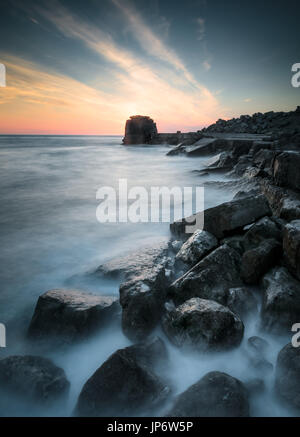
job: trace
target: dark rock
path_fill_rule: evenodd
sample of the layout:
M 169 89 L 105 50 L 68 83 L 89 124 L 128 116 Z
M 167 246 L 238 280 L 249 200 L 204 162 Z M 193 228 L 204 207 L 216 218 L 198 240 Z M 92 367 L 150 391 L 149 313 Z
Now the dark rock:
M 265 275 L 263 279 L 263 284 L 265 289 L 262 306 L 261 315 L 262 325 L 266 330 L 281 334 L 290 332 L 292 325 L 300 321 L 300 283 L 290 275 L 286 268 L 280 267 L 282 268 L 275 268 Z
M 277 263 L 281 255 L 281 246 L 276 240 L 272 239 L 264 240 L 258 247 L 249 250 L 244 253 L 242 258 L 241 271 L 241 276 L 245 283 L 250 284 L 257 284 L 262 276 L 273 266 Z
M 67 395 L 70 385 L 63 370 L 55 365 L 48 359 L 41 357 L 40 356 L 11 356 L 0 360 L 0 382 L 1 388 L 13 393 L 26 399 L 40 403 L 48 403 L 56 401 L 59 398 Z
M 228 288 L 241 285 L 240 272 L 240 266 L 241 258 L 237 251 L 226 245 L 223 245 L 212 252 L 181 277 L 171 284 L 169 291 L 169 295 L 173 298 L 176 303 L 182 303 L 191 298 L 196 297 L 215 300 L 222 304 L 226 304 L 226 295 Z
M 154 138 L 157 134 L 157 129 L 156 125 L 150 117 L 146 116 L 135 115 L 137 116 L 131 116 L 129 120 L 126 121 L 125 132 L 125 136 L 123 139 L 123 143 L 128 145 L 133 144 L 149 144 Z
M 205 231 L 197 230 L 181 247 L 179 251 L 176 256 L 176 260 L 180 260 L 190 266 L 192 266 L 198 262 L 212 250 L 216 248 L 218 244 L 218 240 L 211 234 Z
M 265 374 L 269 373 L 273 371 L 273 365 L 267 360 L 263 357 L 257 356 L 253 356 L 249 358 L 250 364 L 255 370 L 261 374 Z
M 166 351 L 163 342 L 157 338 L 146 343 L 127 347 L 119 350 L 110 356 L 88 380 L 84 385 L 79 396 L 75 413 L 79 416 L 118 416 L 137 415 L 157 405 L 165 400 L 170 391 L 169 387 L 164 384 L 155 374 L 155 367 L 161 359 L 165 361 L 166 355 Z
M 276 156 L 274 160 L 273 167 L 273 174 L 276 185 L 287 187 L 298 190 L 300 190 L 300 152 L 284 152 Z
M 174 405 L 168 415 L 171 417 L 249 417 L 249 406 L 247 390 L 243 384 L 237 379 L 224 373 L 218 372 L 210 372 L 180 395 L 177 398 Z
M 300 348 L 295 348 L 289 343 L 279 352 L 276 365 L 276 372 L 275 387 L 277 392 L 282 399 L 289 405 L 296 408 L 296 409 L 300 409 Z
M 247 317 L 253 312 L 257 311 L 257 303 L 255 298 L 253 294 L 250 290 L 245 287 L 240 287 L 238 288 L 229 288 L 227 297 L 226 304 L 230 310 L 236 314 L 242 319 Z
M 244 242 L 245 246 L 249 249 L 254 248 L 262 242 L 267 239 L 274 239 L 280 241 L 281 239 L 281 232 L 277 225 L 273 220 L 268 217 L 264 217 L 253 224 L 247 232 L 244 237 Z
M 227 308 L 213 301 L 197 298 L 192 298 L 176 308 L 166 313 L 162 322 L 164 331 L 172 343 L 179 347 L 187 347 L 202 351 L 211 350 L 224 350 L 236 347 L 241 343 L 243 336 L 244 328 L 243 324 L 239 318 Z
M 202 138 L 192 145 L 187 147 L 185 150 L 186 155 L 191 157 L 196 156 L 203 156 L 215 153 L 218 151 L 218 140 L 214 138 Z
M 206 210 L 204 212 L 204 225 L 203 229 L 209 232 L 218 238 L 223 238 L 234 231 L 236 232 L 248 224 L 250 224 L 260 218 L 271 214 L 270 209 L 265 197 L 262 195 L 257 196 L 251 196 L 234 200 Z M 171 231 L 176 235 L 182 237 L 185 233 L 185 229 L 186 225 L 192 225 L 194 216 L 172 223 L 170 226 Z M 202 223 L 203 219 L 201 219 L 196 222 Z
M 283 236 L 283 242 L 284 256 L 286 264 L 289 270 L 300 280 L 300 220 L 296 220 L 289 223 L 285 226 Z
M 55 341 L 61 342 L 71 342 L 83 338 L 92 333 L 113 317 L 119 312 L 119 306 L 118 299 L 115 297 L 86 294 L 76 290 L 55 289 L 47 292 L 39 297 L 29 328 L 28 333 L 29 337 L 37 339 L 50 338 Z
M 168 245 L 169 241 L 166 237 L 165 239 L 160 239 L 145 246 L 138 250 L 130 252 L 123 256 L 111 260 L 99 266 L 95 272 L 96 274 L 107 278 L 124 279 L 127 281 L 138 277 L 139 276 L 145 276 L 148 271 L 150 275 L 154 266 L 162 264 L 167 265 L 168 259 Z

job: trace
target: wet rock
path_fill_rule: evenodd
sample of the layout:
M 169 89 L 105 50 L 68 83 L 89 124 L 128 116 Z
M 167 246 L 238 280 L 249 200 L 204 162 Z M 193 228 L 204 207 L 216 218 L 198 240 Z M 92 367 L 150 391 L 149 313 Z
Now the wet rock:
M 283 234 L 283 242 L 284 258 L 287 266 L 291 273 L 293 273 L 300 280 L 300 220 L 295 220 L 285 226 Z
M 183 242 L 179 240 L 175 240 L 171 242 L 171 247 L 172 251 L 176 254 L 178 253 L 182 246 Z
M 295 408 L 300 409 L 300 348 L 295 348 L 289 343 L 280 351 L 277 358 L 275 378 L 275 386 L 276 390 L 279 395 L 286 403 Z
M 227 308 L 213 301 L 197 298 L 192 298 L 176 308 L 166 313 L 162 323 L 164 331 L 172 343 L 179 347 L 186 347 L 202 351 L 211 350 L 226 350 L 238 346 L 241 342 L 243 337 L 244 327 L 242 321 L 232 312 Z
M 150 275 L 155 265 L 162 264 L 166 265 L 168 261 L 168 248 L 169 240 L 165 238 L 163 239 L 159 239 L 135 251 L 130 252 L 123 256 L 111 260 L 99 266 L 95 272 L 98 275 L 108 278 L 121 279 L 130 280 L 139 276 L 146 276 L 148 271 Z
M 280 241 L 281 239 L 281 232 L 277 225 L 273 220 L 268 217 L 263 217 L 251 226 L 249 230 L 246 233 L 244 237 L 244 242 L 245 246 L 249 249 L 255 247 L 265 240 L 268 239 L 274 239 Z
M 154 138 L 156 137 L 157 133 L 157 129 L 156 125 L 152 119 L 147 116 L 143 116 L 138 115 L 134 116 L 131 116 L 129 120 L 126 121 L 125 130 L 125 136 L 123 139 L 123 144 L 129 145 L 132 144 L 147 144 L 151 143 Z
M 197 230 L 182 246 L 177 254 L 175 259 L 187 264 L 187 265 L 192 266 L 198 262 L 212 250 L 217 247 L 218 241 L 213 235 L 205 231 Z
M 119 416 L 136 415 L 146 411 L 164 401 L 168 395 L 170 391 L 169 387 L 155 374 L 155 366 L 159 364 L 159 360 L 166 360 L 166 350 L 163 343 L 160 339 L 156 338 L 150 340 L 146 343 L 134 345 L 123 349 L 118 350 L 110 356 L 88 380 L 84 385 L 79 396 L 75 413 L 79 416 Z
M 201 138 L 201 139 L 197 141 L 197 142 L 190 146 L 186 147 L 185 151 L 186 155 L 191 157 L 196 156 L 203 156 L 215 153 L 218 151 L 218 140 L 214 138 Z
M 66 377 L 65 372 L 60 368 L 55 365 L 48 359 L 42 357 L 26 355 L 28 356 L 11 356 L 0 360 L 0 384 L 2 389 L 29 400 L 41 403 L 51 403 L 62 397 L 67 395 L 70 384 Z
M 246 389 L 242 382 L 232 376 L 219 372 L 210 372 L 180 395 L 177 398 L 174 405 L 168 415 L 171 417 L 249 417 L 249 409 L 248 394 Z
M 239 235 L 234 235 L 230 237 L 227 237 L 223 239 L 220 241 L 220 245 L 224 245 L 225 244 L 237 251 L 242 256 L 245 250 L 244 244 L 244 240 L 243 235 L 237 234 Z
M 72 342 L 84 338 L 88 335 L 93 333 L 106 322 L 114 318 L 120 309 L 117 297 L 92 295 L 75 290 L 55 289 L 46 292 L 39 297 L 29 328 L 28 333 L 30 338 L 40 339 L 47 338 L 59 342 Z
M 290 332 L 292 325 L 299 322 L 300 318 L 300 283 L 290 275 L 286 268 L 281 267 L 279 268 L 274 268 L 263 277 L 263 284 L 265 289 L 263 299 L 261 314 L 262 325 L 266 330 L 281 334 Z
M 191 298 L 196 297 L 215 300 L 222 304 L 226 304 L 226 297 L 228 288 L 241 285 L 240 270 L 241 256 L 233 249 L 225 244 L 216 249 L 208 255 L 182 276 L 172 283 L 168 291 L 169 296 L 177 303 L 182 303 Z
M 245 283 L 250 284 L 257 284 L 262 276 L 273 266 L 277 263 L 281 255 L 281 246 L 276 240 L 272 239 L 264 240 L 258 247 L 249 250 L 244 253 L 242 258 L 241 271 L 241 276 Z
M 236 288 L 229 288 L 227 297 L 226 304 L 230 310 L 236 314 L 242 319 L 247 317 L 257 310 L 257 303 L 255 298 L 253 294 L 250 290 L 245 287 L 240 287 Z
M 293 189 L 300 190 L 300 174 L 299 170 L 300 166 L 300 152 L 291 151 L 289 152 L 284 152 L 276 156 L 274 160 L 273 167 L 273 174 L 276 185 L 284 187 L 288 187 Z

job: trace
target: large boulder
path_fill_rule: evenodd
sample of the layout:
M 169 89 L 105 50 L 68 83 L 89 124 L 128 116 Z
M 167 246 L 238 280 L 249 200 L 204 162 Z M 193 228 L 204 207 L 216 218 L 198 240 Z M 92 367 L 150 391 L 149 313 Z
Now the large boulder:
M 182 303 L 190 298 L 197 297 L 215 300 L 222 304 L 226 304 L 226 295 L 228 288 L 235 287 L 241 285 L 240 272 L 241 257 L 239 253 L 229 246 L 224 244 L 213 251 L 186 273 L 171 284 L 168 293 L 171 298 L 177 303 Z
M 281 241 L 281 231 L 277 224 L 273 220 L 268 217 L 263 217 L 252 225 L 247 231 L 244 237 L 244 244 L 247 249 L 254 248 L 265 240 L 268 239 L 273 239 Z
M 155 259 L 151 258 L 151 263 L 146 256 L 144 267 L 141 259 L 140 268 L 136 269 L 135 273 L 125 276 L 125 280 L 120 286 L 120 301 L 122 308 L 122 328 L 125 335 L 133 341 L 140 341 L 150 334 L 159 322 L 165 300 L 167 287 L 169 286 L 170 280 L 169 269 L 167 269 L 167 263 L 166 258 L 161 259 L 160 257 Z
M 122 256 L 114 258 L 106 262 L 98 267 L 95 272 L 98 275 L 107 278 L 120 279 L 128 281 L 139 276 L 145 275 L 147 271 L 151 272 L 155 265 L 163 263 L 165 266 L 168 261 L 168 247 L 169 239 L 165 238 L 153 241 L 137 250 L 132 251 Z
M 131 116 L 129 120 L 126 121 L 125 130 L 125 136 L 123 139 L 123 144 L 129 145 L 132 144 L 149 144 L 154 140 L 157 135 L 157 129 L 156 125 L 152 119 L 147 116 L 143 116 L 138 115 L 134 116 Z
M 241 229 L 246 225 L 250 224 L 262 217 L 270 215 L 271 213 L 267 200 L 262 194 L 257 196 L 253 196 L 243 197 L 217 206 L 204 211 L 204 226 L 203 229 L 209 232 L 218 238 L 223 238 L 228 235 Z M 185 230 L 186 226 L 192 226 L 193 222 L 193 217 L 196 221 L 196 216 L 191 216 L 189 218 L 174 222 L 170 226 L 171 231 L 176 235 L 184 237 L 186 233 Z M 197 223 L 202 223 L 203 219 L 198 219 Z M 203 213 L 198 213 L 202 215 Z
M 214 301 L 197 298 L 192 298 L 176 308 L 167 312 L 163 319 L 162 324 L 164 331 L 172 343 L 179 347 L 186 347 L 202 351 L 211 350 L 225 350 L 239 345 L 243 339 L 244 326 L 239 317 L 232 312 L 226 307 Z
M 76 340 L 82 339 L 93 333 L 104 324 L 116 316 L 120 309 L 117 297 L 93 295 L 84 293 L 76 290 L 54 289 L 47 292 L 40 296 L 37 303 L 28 331 L 29 338 L 41 339 L 48 338 L 58 342 L 72 342 Z
M 208 373 L 196 383 L 190 387 L 184 392 L 178 396 L 168 416 L 175 417 L 249 417 L 249 407 L 248 394 L 247 390 L 241 381 L 227 374 L 215 371 Z
M 136 415 L 147 411 L 166 399 L 170 391 L 169 387 L 155 374 L 155 368 L 161 360 L 165 360 L 167 355 L 164 344 L 159 338 L 154 338 L 145 343 L 131 346 L 117 351 L 110 356 L 88 380 L 84 385 L 79 396 L 75 413 L 80 416 L 113 416 Z
M 11 356 L 0 360 L 0 379 L 1 391 L 5 390 L 16 395 L 34 402 L 43 403 L 51 403 L 62 397 L 67 395 L 70 384 L 66 377 L 64 370 L 56 366 L 48 359 L 42 357 L 29 355 L 27 356 Z
M 190 266 L 192 266 L 198 262 L 212 250 L 218 246 L 218 240 L 211 234 L 205 231 L 197 230 L 181 247 L 179 251 L 176 256 L 176 261 L 180 261 Z
M 273 174 L 275 182 L 278 186 L 288 187 L 293 189 L 300 190 L 300 174 L 299 170 L 300 166 L 300 152 L 290 151 L 288 152 L 284 152 L 276 156 L 274 160 L 273 167 Z
M 289 270 L 300 280 L 300 220 L 295 220 L 285 226 L 283 234 L 283 242 L 284 256 L 286 264 Z
M 293 278 L 287 270 L 281 266 L 280 268 L 274 268 L 264 276 L 263 281 L 264 289 L 265 287 L 261 312 L 261 317 L 262 325 L 266 330 L 281 334 L 290 332 L 293 324 L 299 322 L 300 318 L 300 282 Z
M 300 409 L 300 347 L 296 348 L 291 344 L 289 343 L 280 351 L 277 358 L 275 384 L 276 390 L 280 397 L 289 405 L 298 409 Z
M 244 253 L 242 258 L 241 271 L 241 276 L 245 283 L 250 284 L 257 284 L 263 275 L 273 266 L 277 263 L 281 255 L 282 250 L 279 242 L 273 239 L 267 239 L 255 248 L 249 250 Z

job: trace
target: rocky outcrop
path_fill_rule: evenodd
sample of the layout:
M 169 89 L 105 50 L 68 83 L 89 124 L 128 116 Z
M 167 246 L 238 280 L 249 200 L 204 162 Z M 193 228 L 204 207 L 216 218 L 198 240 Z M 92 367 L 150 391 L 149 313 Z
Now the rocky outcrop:
M 52 403 L 63 396 L 67 395 L 70 385 L 63 370 L 55 365 L 48 359 L 42 357 L 26 355 L 28 356 L 11 356 L 0 360 L 0 379 L 1 391 L 6 391 L 34 402 L 46 404 Z
M 241 343 L 243 336 L 244 328 L 243 324 L 239 318 L 227 308 L 213 301 L 197 298 L 192 298 L 176 308 L 170 311 L 164 316 L 162 324 L 164 331 L 172 343 L 179 347 L 189 348 L 201 351 L 214 350 L 226 350 L 237 346 Z
M 176 255 L 175 260 L 180 261 L 188 265 L 188 266 L 192 266 L 198 262 L 211 251 L 218 246 L 218 240 L 211 234 L 205 231 L 197 230 L 181 247 Z
M 273 175 L 276 185 L 293 189 L 300 190 L 300 153 L 295 151 L 286 151 L 276 156 L 273 165 Z
M 275 384 L 276 390 L 280 397 L 289 405 L 299 410 L 300 410 L 300 348 L 295 348 L 289 343 L 280 351 L 277 358 L 276 369 L 276 377 Z
M 178 396 L 168 416 L 173 417 L 249 417 L 249 408 L 248 393 L 242 382 L 232 376 L 219 372 L 211 372 L 207 374 L 195 384 L 190 387 L 184 392 Z
M 296 220 L 289 223 L 284 227 L 283 238 L 283 242 L 284 256 L 286 264 L 289 270 L 300 280 L 300 220 Z
M 145 343 L 131 346 L 117 351 L 109 357 L 84 385 L 79 396 L 75 412 L 79 416 L 114 416 L 135 415 L 144 413 L 155 406 L 164 401 L 170 392 L 170 388 L 155 374 L 155 367 L 162 360 L 166 359 L 166 350 L 163 342 L 158 338 L 154 338 Z
M 50 339 L 56 342 L 64 342 L 68 343 L 82 339 L 93 333 L 116 315 L 119 311 L 119 303 L 116 297 L 92 295 L 75 290 L 55 289 L 47 292 L 39 297 L 29 328 L 28 334 L 31 339 Z
M 156 137 L 157 133 L 157 128 L 155 123 L 150 117 L 146 116 L 135 115 L 130 117 L 130 119 L 126 121 L 125 130 L 125 136 L 123 139 L 123 144 L 127 145 L 136 144 L 150 144 L 152 140 Z
M 281 246 L 279 242 L 273 239 L 267 239 L 255 248 L 249 250 L 244 253 L 242 258 L 241 271 L 241 276 L 243 280 L 246 284 L 257 284 L 265 273 L 278 262 L 281 255 L 282 250 Z
M 281 334 L 290 332 L 292 325 L 299 322 L 300 318 L 300 282 L 293 278 L 287 270 L 286 268 L 281 267 L 272 269 L 269 273 L 264 276 L 263 281 L 264 289 L 265 287 L 261 312 L 261 316 L 262 326 L 267 330 L 276 333 L 281 333 Z
M 204 210 L 204 230 L 209 232 L 218 238 L 223 238 L 228 235 L 241 229 L 246 225 L 250 224 L 260 218 L 272 214 L 266 198 L 262 195 L 250 196 L 234 200 L 206 210 Z M 170 228 L 174 235 L 184 238 L 186 225 L 191 226 L 193 222 L 193 215 L 187 219 L 175 222 L 170 225 Z M 203 220 L 197 220 L 201 223 Z
M 222 304 L 226 304 L 227 292 L 229 288 L 241 285 L 240 270 L 240 266 L 241 258 L 238 252 L 225 244 L 216 249 L 207 256 L 181 277 L 172 283 L 169 289 L 169 296 L 177 303 L 182 303 L 191 298 L 196 297 L 207 299 L 214 300 Z

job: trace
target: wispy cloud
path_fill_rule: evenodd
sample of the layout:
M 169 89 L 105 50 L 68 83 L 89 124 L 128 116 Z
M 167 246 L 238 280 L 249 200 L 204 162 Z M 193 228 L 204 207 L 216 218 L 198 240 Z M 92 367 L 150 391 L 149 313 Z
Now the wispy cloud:
M 150 115 L 156 119 L 161 130 L 191 130 L 212 122 L 217 118 L 223 115 L 215 95 L 195 79 L 175 52 L 171 50 L 145 24 L 140 16 L 118 0 L 111 0 L 124 13 L 135 35 L 145 52 L 150 58 L 149 62 L 116 43 L 109 34 L 72 14 L 57 1 L 49 7 L 37 9 L 39 15 L 51 23 L 64 35 L 84 43 L 88 48 L 111 64 L 109 91 L 105 93 L 101 86 L 101 73 L 95 71 L 95 79 L 90 86 L 86 85 L 67 76 L 45 71 L 39 66 L 28 63 L 21 59 L 11 59 L 6 62 L 11 76 L 10 84 L 2 101 L 3 105 L 18 104 L 20 114 L 31 106 L 31 110 L 37 117 L 41 126 L 45 127 L 47 117 L 52 127 L 57 121 L 60 131 L 65 125 L 68 132 L 79 133 L 87 131 L 91 133 L 122 133 L 125 119 L 130 115 L 137 113 Z M 162 62 L 153 64 L 151 60 L 152 56 Z M 57 117 L 58 112 L 63 118 Z
M 201 17 L 200 17 L 196 19 L 198 27 L 197 30 L 197 39 L 201 41 L 205 38 L 205 19 Z

